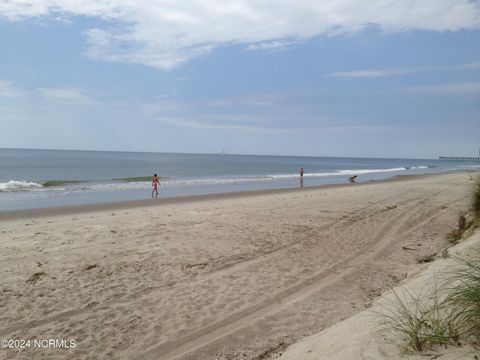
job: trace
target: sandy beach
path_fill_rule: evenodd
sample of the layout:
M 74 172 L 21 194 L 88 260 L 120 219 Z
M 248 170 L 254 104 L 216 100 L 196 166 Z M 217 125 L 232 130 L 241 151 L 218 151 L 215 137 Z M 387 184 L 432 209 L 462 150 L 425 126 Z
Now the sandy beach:
M 222 359 L 276 359 L 291 344 L 331 326 L 366 309 L 385 290 L 393 286 L 420 267 L 421 258 L 441 251 L 449 245 L 446 234 L 454 228 L 460 211 L 466 208 L 472 182 L 468 173 L 450 173 L 389 181 L 295 190 L 252 192 L 240 195 L 201 196 L 178 200 L 140 202 L 6 213 L 0 214 L 0 271 L 1 275 L 0 306 L 0 339 L 75 339 L 77 347 L 69 349 L 0 349 L 0 359 Z

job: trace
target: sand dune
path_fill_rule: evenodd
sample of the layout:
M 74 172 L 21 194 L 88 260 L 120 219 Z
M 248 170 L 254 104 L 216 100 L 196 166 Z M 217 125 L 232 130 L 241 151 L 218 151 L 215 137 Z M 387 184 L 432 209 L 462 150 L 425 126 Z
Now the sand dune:
M 201 200 L 163 204 L 160 199 L 157 206 L 128 208 L 123 207 L 50 215 L 10 218 L 0 221 L 0 269 L 2 276 L 2 288 L 0 292 L 0 338 L 25 339 L 76 339 L 75 349 L 44 349 L 0 350 L 0 359 L 96 359 L 273 359 L 290 344 L 330 326 L 366 308 L 381 291 L 405 278 L 407 272 L 416 269 L 418 259 L 439 251 L 448 245 L 445 234 L 455 226 L 459 211 L 465 207 L 470 184 L 468 174 L 459 173 L 402 179 L 397 181 L 283 192 L 271 192 L 239 197 L 205 197 Z
M 369 360 L 374 359 L 378 360 L 397 359 L 413 360 L 423 358 L 450 360 L 460 360 L 475 359 L 476 351 L 462 341 L 461 346 L 438 346 L 425 352 L 423 355 L 407 353 L 402 350 L 402 345 L 398 338 L 389 333 L 390 328 L 379 325 L 384 319 L 378 314 L 385 314 L 397 300 L 397 296 L 401 298 L 403 303 L 415 308 L 414 298 L 406 294 L 427 294 L 432 293 L 441 276 L 446 276 L 445 270 L 458 268 L 458 262 L 455 258 L 468 256 L 470 254 L 478 253 L 480 242 L 480 234 L 478 230 L 474 235 L 448 250 L 448 256 L 437 255 L 434 262 L 425 264 L 421 272 L 412 275 L 392 291 L 388 291 L 375 301 L 372 307 L 349 318 L 317 334 L 312 335 L 303 339 L 289 347 L 279 360 L 317 360 L 321 359 L 336 360 Z M 433 300 L 425 297 L 421 301 L 426 302 Z

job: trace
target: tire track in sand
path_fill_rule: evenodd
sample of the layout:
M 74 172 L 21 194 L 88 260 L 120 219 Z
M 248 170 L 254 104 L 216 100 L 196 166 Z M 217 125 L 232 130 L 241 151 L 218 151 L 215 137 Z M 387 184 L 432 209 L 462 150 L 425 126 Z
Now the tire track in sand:
M 45 319 L 33 320 L 23 324 L 0 328 L 0 336 L 5 336 L 14 332 L 18 332 L 26 329 L 30 329 L 46 325 L 53 322 L 66 320 L 90 311 L 95 308 L 107 308 L 127 300 L 133 299 L 138 299 L 160 291 L 170 290 L 169 287 L 154 287 L 152 286 L 138 291 L 134 293 L 119 297 L 106 302 L 95 304 L 88 304 L 84 307 L 67 309 L 57 313 Z M 241 271 L 252 264 L 265 258 L 276 254 L 282 251 L 286 251 L 295 246 L 310 239 L 312 234 L 308 234 L 292 243 L 282 245 L 269 251 L 263 252 L 254 257 L 245 259 L 222 266 L 206 274 L 201 278 L 183 282 L 180 284 L 187 285 L 192 283 L 199 284 L 209 281 L 226 273 Z M 367 209 L 372 206 L 371 204 L 353 210 L 344 218 L 331 221 L 324 225 L 317 228 L 317 231 L 327 231 L 339 225 L 346 221 L 351 221 L 351 216 Z M 355 220 L 347 225 L 349 227 L 355 224 L 359 220 Z M 390 197 L 384 200 L 386 201 L 390 200 Z M 370 215 L 374 216 L 376 212 Z
M 411 204 L 398 215 L 393 214 L 361 251 L 351 255 L 330 267 L 321 271 L 302 281 L 285 289 L 271 297 L 257 304 L 232 315 L 222 320 L 202 328 L 180 339 L 152 346 L 135 358 L 144 360 L 153 359 L 161 360 L 168 359 L 177 359 L 192 352 L 200 349 L 226 336 L 243 329 L 258 320 L 274 313 L 280 312 L 283 308 L 300 301 L 312 294 L 332 285 L 343 278 L 355 272 L 358 267 L 374 258 L 392 244 L 399 231 L 403 229 L 410 218 L 409 213 L 423 203 L 430 199 L 430 197 Z M 436 217 L 447 209 L 443 209 L 428 217 L 406 232 L 402 236 Z M 438 193 L 431 195 L 435 197 Z

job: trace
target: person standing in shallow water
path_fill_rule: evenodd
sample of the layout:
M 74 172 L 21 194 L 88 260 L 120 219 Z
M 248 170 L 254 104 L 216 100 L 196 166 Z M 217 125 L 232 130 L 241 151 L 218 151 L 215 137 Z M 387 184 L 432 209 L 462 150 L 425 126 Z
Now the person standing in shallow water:
M 152 198 L 154 198 L 154 192 L 155 194 L 155 198 L 159 197 L 158 196 L 158 191 L 159 179 L 155 173 L 152 182 L 153 189 L 152 192 Z

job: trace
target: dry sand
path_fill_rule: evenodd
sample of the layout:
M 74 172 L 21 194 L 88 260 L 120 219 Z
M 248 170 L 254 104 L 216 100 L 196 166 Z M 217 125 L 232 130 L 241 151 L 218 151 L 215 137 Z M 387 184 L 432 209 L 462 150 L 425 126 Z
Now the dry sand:
M 455 246 L 447 250 L 447 256 L 436 256 L 434 262 L 425 265 L 421 272 L 412 275 L 391 291 L 387 292 L 374 302 L 372 307 L 318 333 L 305 338 L 289 347 L 279 360 L 319 360 L 323 359 L 334 360 L 386 360 L 393 359 L 414 360 L 423 359 L 456 360 L 467 360 L 478 359 L 480 351 L 474 349 L 461 341 L 459 346 L 438 346 L 427 350 L 421 354 L 417 354 L 405 351 L 405 344 L 399 341 L 398 335 L 392 333 L 390 327 L 380 325 L 386 319 L 380 314 L 391 314 L 388 309 L 392 309 L 392 304 L 398 303 L 398 298 L 413 311 L 417 305 L 414 300 L 419 296 L 423 304 L 433 303 L 433 298 L 428 294 L 434 294 L 436 289 L 438 296 L 442 296 L 439 292 L 440 285 L 448 275 L 448 269 L 459 269 L 459 263 L 458 258 L 464 258 L 473 255 L 477 257 L 480 249 L 480 231 L 477 231 L 474 235 Z
M 76 339 L 75 349 L 46 349 L 0 350 L 0 359 L 274 359 L 290 344 L 330 326 L 365 309 L 380 292 L 405 278 L 407 272 L 418 267 L 417 260 L 449 246 L 445 236 L 456 224 L 458 213 L 466 207 L 471 182 L 466 172 L 404 179 L 396 181 L 293 191 L 252 193 L 248 196 L 201 197 L 188 202 L 158 202 L 159 206 L 95 208 L 76 213 L 70 209 L 62 210 L 65 214 L 37 212 L 7 216 L 0 223 L 0 339 Z

